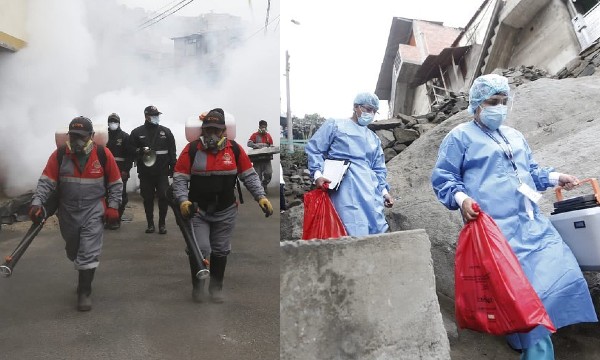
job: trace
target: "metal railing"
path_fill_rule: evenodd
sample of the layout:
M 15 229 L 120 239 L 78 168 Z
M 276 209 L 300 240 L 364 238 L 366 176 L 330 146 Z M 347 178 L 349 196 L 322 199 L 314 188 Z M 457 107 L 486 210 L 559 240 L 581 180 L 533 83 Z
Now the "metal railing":
M 303 148 L 305 147 L 309 140 L 298 140 L 294 139 L 293 141 L 292 139 L 292 144 L 294 147 L 294 148 L 298 147 Z M 282 149 L 288 145 L 289 143 L 289 141 L 285 138 L 280 138 L 280 148 Z

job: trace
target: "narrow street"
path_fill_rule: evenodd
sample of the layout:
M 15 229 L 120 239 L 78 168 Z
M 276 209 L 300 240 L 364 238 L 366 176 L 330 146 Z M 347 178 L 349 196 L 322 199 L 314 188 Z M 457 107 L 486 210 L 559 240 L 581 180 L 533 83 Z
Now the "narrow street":
M 76 311 L 76 295 L 77 273 L 64 253 L 64 244 L 54 217 L 42 230 L 15 268 L 12 277 L 0 279 L 0 359 L 128 359 L 182 360 L 187 359 L 279 359 L 279 211 L 276 187 L 272 187 L 269 197 L 275 209 L 273 217 L 266 218 L 249 193 L 244 193 L 245 204 L 241 205 L 224 282 L 225 304 L 192 303 L 190 273 L 183 239 L 170 210 L 167 220 L 168 235 L 144 234 L 146 226 L 141 198 L 136 194 L 130 194 L 130 201 L 124 216 L 132 218 L 132 222 L 123 224 L 119 230 L 105 232 L 103 252 L 93 285 L 93 310 L 86 313 Z M 3 227 L 0 233 L 0 254 L 3 258 L 11 253 L 30 224 L 20 223 L 19 226 Z M 155 206 L 155 218 L 159 212 Z

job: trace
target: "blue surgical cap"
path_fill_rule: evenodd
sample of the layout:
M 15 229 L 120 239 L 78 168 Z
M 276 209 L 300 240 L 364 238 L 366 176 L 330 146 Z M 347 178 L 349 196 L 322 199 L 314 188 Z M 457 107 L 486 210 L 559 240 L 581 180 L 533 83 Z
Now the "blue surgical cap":
M 488 75 L 483 75 L 475 79 L 470 89 L 469 98 L 469 104 L 468 111 L 472 114 L 474 114 L 476 110 L 481 104 L 481 103 L 497 93 L 505 93 L 508 97 L 510 90 L 507 78 L 496 74 L 486 74 Z
M 377 111 L 379 108 L 379 98 L 374 94 L 366 92 L 362 93 L 357 94 L 354 100 L 354 104 L 357 105 L 367 105 L 372 107 L 376 109 Z

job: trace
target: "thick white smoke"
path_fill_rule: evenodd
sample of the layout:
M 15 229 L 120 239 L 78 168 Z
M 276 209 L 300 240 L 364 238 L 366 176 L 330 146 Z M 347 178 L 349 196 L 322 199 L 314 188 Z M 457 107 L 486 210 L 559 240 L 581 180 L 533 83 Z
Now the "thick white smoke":
M 179 153 L 185 144 L 184 125 L 187 119 L 215 107 L 221 107 L 236 117 L 238 142 L 244 145 L 261 118 L 267 120 L 276 141 L 279 119 L 279 35 L 274 25 L 269 26 L 266 33 L 260 28 L 264 26 L 267 0 L 262 4 L 254 3 L 253 16 L 241 19 L 244 31 L 238 38 L 238 46 L 231 48 L 222 44 L 213 61 L 221 66 L 218 77 L 207 74 L 201 66 L 181 65 L 174 60 L 172 37 L 193 34 L 195 20 L 174 15 L 147 29 L 139 30 L 139 25 L 152 16 L 141 9 L 131 9 L 112 0 L 64 0 L 57 2 L 30 0 L 27 12 L 27 47 L 16 53 L 1 53 L 0 58 L 0 115 L 0 190 L 11 196 L 33 189 L 50 154 L 55 149 L 54 132 L 66 127 L 71 119 L 79 115 L 90 117 L 94 123 L 106 124 L 107 116 L 114 111 L 120 115 L 122 128 L 128 132 L 144 122 L 143 108 L 153 104 L 162 112 L 161 123 L 173 130 Z M 279 2 L 271 2 L 270 17 L 275 19 L 279 13 Z

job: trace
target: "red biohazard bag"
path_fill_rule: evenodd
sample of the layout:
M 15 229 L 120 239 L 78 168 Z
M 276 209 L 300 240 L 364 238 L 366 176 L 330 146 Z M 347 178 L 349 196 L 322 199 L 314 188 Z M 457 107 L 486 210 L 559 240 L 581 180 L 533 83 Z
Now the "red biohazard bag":
M 326 189 L 315 189 L 308 192 L 304 195 L 304 212 L 303 233 L 302 240 L 337 238 L 348 235 L 331 201 Z
M 455 314 L 458 327 L 496 335 L 504 335 L 519 332 L 528 332 L 540 324 L 552 332 L 556 330 L 546 311 L 542 302 L 525 275 L 517 258 L 505 237 L 492 218 L 480 210 L 478 205 L 474 204 L 473 209 L 480 212 L 476 220 L 468 222 L 459 234 L 455 263 Z

